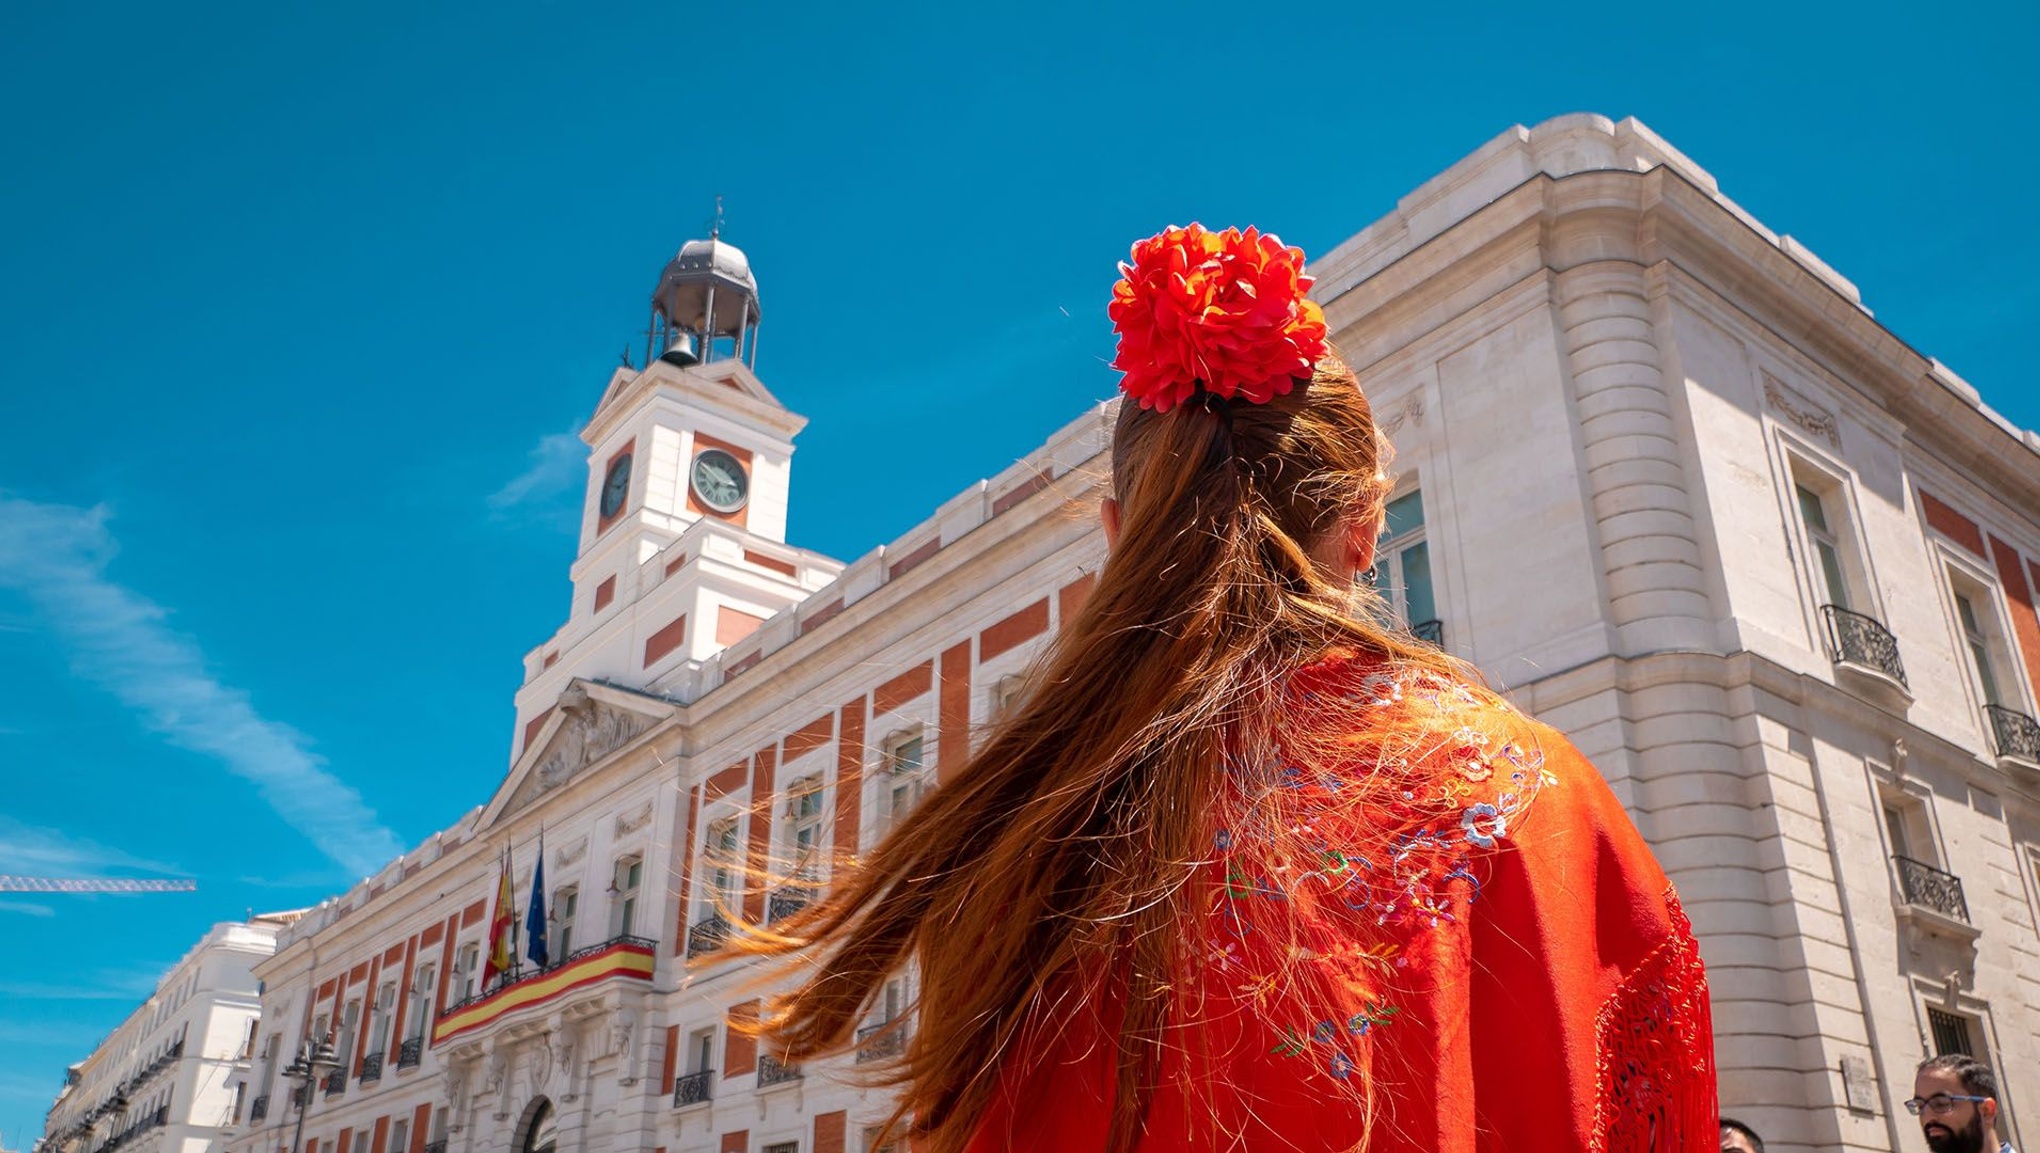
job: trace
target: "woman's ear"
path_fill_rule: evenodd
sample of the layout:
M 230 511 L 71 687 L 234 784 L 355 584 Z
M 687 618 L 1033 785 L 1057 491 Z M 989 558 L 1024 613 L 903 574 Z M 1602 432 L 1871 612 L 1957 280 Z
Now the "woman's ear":
M 1106 538 L 1108 549 L 1116 545 L 1121 523 L 1121 509 L 1115 498 L 1107 497 L 1102 500 L 1099 509 L 1099 515 L 1104 534 Z

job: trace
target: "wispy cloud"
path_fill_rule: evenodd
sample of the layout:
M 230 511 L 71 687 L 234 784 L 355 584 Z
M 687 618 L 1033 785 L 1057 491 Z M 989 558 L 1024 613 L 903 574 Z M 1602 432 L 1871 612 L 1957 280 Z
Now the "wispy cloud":
M 151 996 L 172 962 L 165 962 L 154 965 L 137 965 L 120 969 L 104 969 L 70 974 L 66 981 L 0 981 L 0 997 L 66 1001 L 94 1001 L 98 1000 L 137 1001 Z
M 210 673 L 197 642 L 169 627 L 164 608 L 109 578 L 106 569 L 117 549 L 105 509 L 46 504 L 0 496 L 0 588 L 19 589 L 40 612 L 40 623 L 65 644 L 75 674 L 112 694 L 173 745 L 212 757 L 253 786 L 265 802 L 331 859 L 356 876 L 369 874 L 402 851 L 396 837 L 378 821 L 356 790 L 329 773 L 302 733 L 259 714 L 245 692 L 223 683 Z
M 50 906 L 29 902 L 0 899 L 0 914 L 11 913 L 50 919 L 55 916 L 55 909 Z
M 528 452 L 526 469 L 488 496 L 486 504 L 497 519 L 510 519 L 533 512 L 556 513 L 565 505 L 567 495 L 577 489 L 586 475 L 588 449 L 575 431 L 544 434 Z
M 0 874 L 58 877 L 100 877 L 116 871 L 173 874 L 180 872 L 177 866 L 140 858 L 121 850 L 51 828 L 30 825 L 0 814 Z

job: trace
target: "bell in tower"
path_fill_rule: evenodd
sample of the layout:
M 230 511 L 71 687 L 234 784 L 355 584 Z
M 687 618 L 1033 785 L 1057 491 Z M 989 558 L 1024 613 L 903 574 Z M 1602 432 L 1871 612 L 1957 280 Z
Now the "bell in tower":
M 755 370 L 757 327 L 761 316 L 757 285 L 744 252 L 719 238 L 718 222 L 708 239 L 688 241 L 666 266 L 653 293 L 648 361 L 653 357 L 682 366 L 733 358 Z

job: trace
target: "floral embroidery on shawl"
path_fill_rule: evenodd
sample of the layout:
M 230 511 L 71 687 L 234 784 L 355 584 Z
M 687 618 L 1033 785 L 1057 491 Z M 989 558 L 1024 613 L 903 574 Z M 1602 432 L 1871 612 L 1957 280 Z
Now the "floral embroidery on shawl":
M 1385 989 L 1387 979 L 1424 962 L 1428 935 L 1460 921 L 1466 908 L 1480 898 L 1485 857 L 1504 843 L 1512 826 L 1541 788 L 1552 781 L 1541 750 L 1511 741 L 1521 721 L 1506 704 L 1435 674 L 1373 672 L 1303 689 L 1303 705 L 1331 690 L 1362 710 L 1391 710 L 1431 722 L 1425 743 L 1363 766 L 1285 766 L 1269 775 L 1236 765 L 1233 778 L 1244 790 L 1272 778 L 1274 802 L 1242 807 L 1310 855 L 1298 868 L 1257 855 L 1254 835 L 1228 826 L 1214 834 L 1219 872 L 1207 966 L 1227 976 L 1234 997 L 1264 1022 L 1273 1055 L 1305 1059 L 1341 1081 L 1355 1069 L 1354 1047 L 1401 1012 Z

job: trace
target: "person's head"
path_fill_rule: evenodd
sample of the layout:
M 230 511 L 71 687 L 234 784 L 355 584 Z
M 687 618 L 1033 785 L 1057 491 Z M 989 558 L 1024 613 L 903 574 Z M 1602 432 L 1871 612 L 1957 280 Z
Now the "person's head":
M 1746 1124 L 1728 1117 L 1720 1117 L 1719 1122 L 1720 1153 L 1764 1153 L 1764 1143 L 1755 1131 Z
M 1190 878 L 1213 844 L 1212 814 L 1229 762 L 1262 765 L 1278 724 L 1286 747 L 1311 727 L 1280 715 L 1288 673 L 1337 651 L 1464 676 L 1465 666 L 1381 622 L 1356 600 L 1354 574 L 1369 565 L 1385 492 L 1383 444 L 1355 377 L 1325 346 L 1322 314 L 1302 296 L 1301 255 L 1268 237 L 1173 230 L 1139 246 L 1113 303 L 1126 393 L 1113 436 L 1112 502 L 1101 510 L 1113 545 L 1091 593 L 1036 666 L 1029 695 L 865 860 L 838 869 L 826 898 L 767 931 L 739 935 L 735 949 L 794 958 L 798 994 L 778 1001 L 757 1029 L 793 1061 L 846 1050 L 888 979 L 912 963 L 918 967 L 918 1019 L 891 1074 L 918 1145 L 937 1153 L 961 1149 L 990 1105 L 1010 1054 L 1034 1051 L 1056 1016 L 1035 1011 L 1044 999 L 1107 996 L 1123 1009 L 1111 1147 L 1130 1148 L 1158 1081 L 1163 1024 L 1190 948 L 1183 928 L 1205 914 Z M 1152 300 L 1170 285 L 1205 284 L 1202 302 Z M 1233 293 L 1243 278 L 1259 282 L 1258 292 Z
M 1987 1140 L 1994 1132 L 1998 1108 L 1996 1079 L 1988 1064 L 1964 1054 L 1943 1054 L 1921 1062 L 1916 1072 L 1913 1098 L 1906 1102 L 1908 1111 L 1918 1116 L 1926 1142 L 1934 1153 L 1977 1153 L 1987 1149 Z

